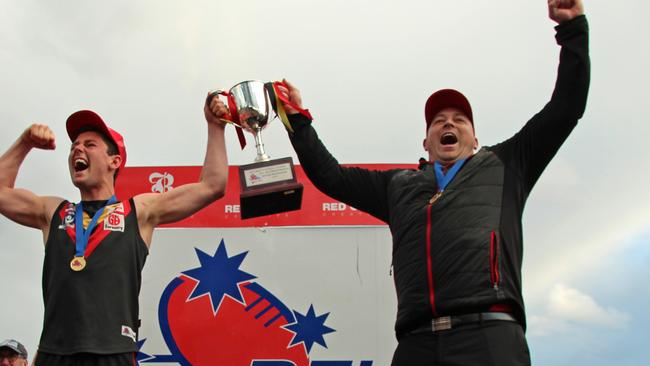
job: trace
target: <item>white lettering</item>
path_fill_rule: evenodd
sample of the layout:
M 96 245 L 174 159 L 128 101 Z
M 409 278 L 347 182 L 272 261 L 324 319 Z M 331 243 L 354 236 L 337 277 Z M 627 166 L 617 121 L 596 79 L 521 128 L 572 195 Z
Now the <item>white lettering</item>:
M 149 177 L 149 182 L 153 184 L 150 190 L 155 193 L 164 193 L 173 189 L 174 177 L 170 173 L 164 172 L 165 173 L 153 172 Z
M 240 213 L 240 205 L 225 205 L 225 213 Z
M 340 202 L 331 202 L 329 203 L 323 203 L 322 207 L 322 211 L 344 211 L 349 207 L 345 204 Z

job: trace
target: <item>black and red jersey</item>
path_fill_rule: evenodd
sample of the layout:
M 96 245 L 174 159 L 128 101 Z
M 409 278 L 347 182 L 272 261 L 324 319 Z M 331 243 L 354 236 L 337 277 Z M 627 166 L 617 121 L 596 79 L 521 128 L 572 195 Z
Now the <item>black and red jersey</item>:
M 149 250 L 140 235 L 133 199 L 106 206 L 89 238 L 86 250 L 86 267 L 80 271 L 72 271 L 70 264 L 75 254 L 75 204 L 67 201 L 62 202 L 53 216 L 45 251 L 42 285 L 44 302 L 44 323 L 38 351 L 61 355 L 80 353 L 111 354 L 137 351 L 138 311 L 138 297 L 141 285 L 141 273 Z M 85 226 L 89 219 L 106 201 L 83 201 Z

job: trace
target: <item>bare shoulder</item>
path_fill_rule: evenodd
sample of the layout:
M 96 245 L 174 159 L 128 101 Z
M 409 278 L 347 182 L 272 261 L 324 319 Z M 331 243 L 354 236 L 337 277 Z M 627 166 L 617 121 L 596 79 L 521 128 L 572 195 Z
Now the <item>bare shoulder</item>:
M 42 199 L 43 203 L 44 213 L 48 218 L 48 219 L 51 218 L 57 208 L 65 199 L 60 197 L 52 196 L 43 196 Z
M 139 222 L 146 222 L 151 215 L 151 211 L 155 203 L 160 197 L 161 193 L 142 193 L 144 194 L 139 194 L 133 197 L 133 199 Z
M 41 197 L 42 202 L 42 212 L 39 225 L 43 235 L 43 243 L 46 244 L 47 243 L 52 220 L 55 214 L 57 209 L 65 199 L 60 197 L 52 196 L 45 196 Z
M 40 229 L 43 231 L 48 231 L 49 229 L 50 223 L 54 215 L 56 210 L 63 201 L 65 201 L 63 198 L 54 196 L 40 196 L 36 199 L 40 201 L 36 208 L 35 215 L 34 217 L 36 226 L 35 227 Z
M 133 198 L 140 234 L 148 248 L 150 248 L 152 239 L 153 231 L 157 223 L 155 221 L 155 215 L 151 212 L 156 209 L 155 205 L 161 194 L 157 193 L 145 193 L 134 196 Z
M 160 193 L 142 193 L 144 194 L 139 194 L 133 197 L 133 200 L 137 210 L 146 210 L 151 204 L 155 202 L 158 197 L 159 199 Z

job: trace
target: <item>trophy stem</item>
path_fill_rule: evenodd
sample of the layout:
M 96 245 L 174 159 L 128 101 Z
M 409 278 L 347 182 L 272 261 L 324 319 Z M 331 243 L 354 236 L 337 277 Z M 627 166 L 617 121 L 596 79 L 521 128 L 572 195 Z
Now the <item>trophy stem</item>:
M 264 146 L 261 135 L 261 129 L 256 129 L 254 134 L 255 144 L 257 151 L 257 155 L 254 162 L 258 162 L 269 161 L 271 157 L 267 155 L 265 151 Z

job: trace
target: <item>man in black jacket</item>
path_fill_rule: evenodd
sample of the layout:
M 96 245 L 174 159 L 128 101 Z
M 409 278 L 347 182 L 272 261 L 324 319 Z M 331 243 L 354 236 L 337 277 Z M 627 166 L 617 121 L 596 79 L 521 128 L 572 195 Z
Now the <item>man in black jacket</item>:
M 590 75 L 588 48 L 588 27 L 581 0 L 548 0 L 549 18 L 558 23 L 556 39 L 561 48 L 557 80 L 551 99 L 542 110 L 531 118 L 517 134 L 506 141 L 479 149 L 474 130 L 474 118 L 470 104 L 460 92 L 450 89 L 439 90 L 431 95 L 425 105 L 427 133 L 423 148 L 429 153 L 429 162 L 423 159 L 419 170 L 374 171 L 341 167 L 320 141 L 308 118 L 301 114 L 302 104 L 299 91 L 290 84 L 280 90 L 299 110 L 288 104 L 284 105 L 292 123 L 291 141 L 308 176 L 319 189 L 330 196 L 375 216 L 389 225 L 393 238 L 393 262 L 398 308 L 395 332 L 399 343 L 393 358 L 392 365 L 530 365 L 530 358 L 524 334 L 526 325 L 521 285 L 522 239 L 521 219 L 525 202 L 538 178 L 582 116 L 586 104 Z

